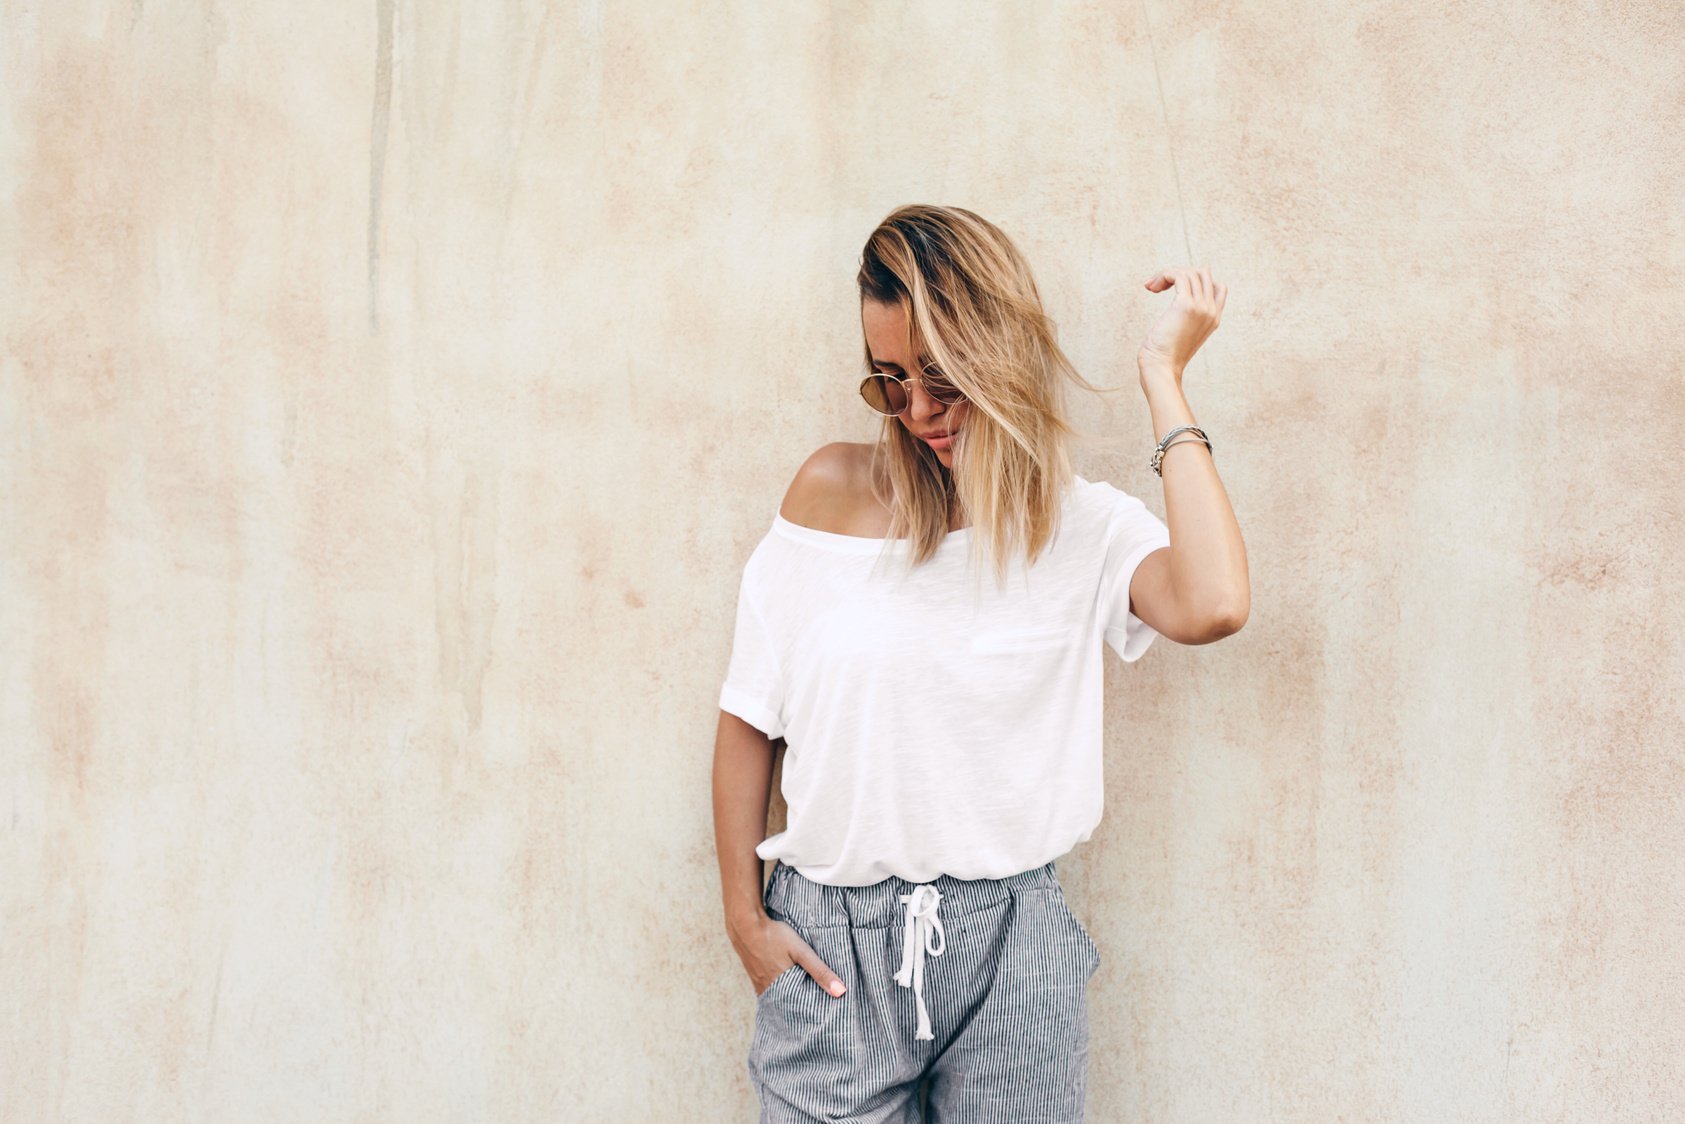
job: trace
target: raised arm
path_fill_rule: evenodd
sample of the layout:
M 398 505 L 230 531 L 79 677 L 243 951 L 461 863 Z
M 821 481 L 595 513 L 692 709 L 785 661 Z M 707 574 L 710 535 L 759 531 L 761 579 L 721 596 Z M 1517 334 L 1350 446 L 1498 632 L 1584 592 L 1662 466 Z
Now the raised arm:
M 1130 582 L 1131 611 L 1162 634 L 1181 643 L 1203 644 L 1231 635 L 1244 625 L 1250 610 L 1249 574 L 1243 538 L 1211 452 L 1204 443 L 1179 433 L 1167 448 L 1160 463 L 1171 547 L 1153 552 L 1139 564 Z M 1141 384 L 1151 411 L 1154 445 L 1175 426 L 1197 424 L 1181 387 L 1183 373 L 1194 352 L 1217 327 L 1227 290 L 1212 280 L 1208 269 L 1165 269 L 1146 283 L 1148 290 L 1159 293 L 1175 285 L 1175 299 L 1146 338 L 1137 357 Z

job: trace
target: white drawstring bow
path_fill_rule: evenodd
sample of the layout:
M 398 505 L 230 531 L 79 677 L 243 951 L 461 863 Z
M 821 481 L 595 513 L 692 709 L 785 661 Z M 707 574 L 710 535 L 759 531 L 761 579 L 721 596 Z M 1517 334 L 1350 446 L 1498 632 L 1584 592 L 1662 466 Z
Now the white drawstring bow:
M 945 934 L 937 909 L 942 896 L 932 884 L 920 884 L 909 893 L 898 896 L 906 906 L 902 966 L 894 977 L 901 986 L 911 986 L 915 992 L 918 1020 L 916 1039 L 933 1040 L 928 1012 L 922 995 L 924 972 L 924 954 L 939 955 L 945 950 Z M 940 947 L 929 947 L 933 935 L 941 939 Z

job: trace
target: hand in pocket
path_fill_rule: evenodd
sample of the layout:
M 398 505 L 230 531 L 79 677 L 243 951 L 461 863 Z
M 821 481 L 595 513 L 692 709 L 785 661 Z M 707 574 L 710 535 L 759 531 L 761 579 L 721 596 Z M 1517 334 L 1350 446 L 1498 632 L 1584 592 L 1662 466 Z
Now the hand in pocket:
M 847 990 L 842 980 L 828 967 L 794 928 L 784 921 L 769 916 L 740 944 L 739 953 L 758 999 L 784 971 L 800 966 L 832 996 L 841 996 Z

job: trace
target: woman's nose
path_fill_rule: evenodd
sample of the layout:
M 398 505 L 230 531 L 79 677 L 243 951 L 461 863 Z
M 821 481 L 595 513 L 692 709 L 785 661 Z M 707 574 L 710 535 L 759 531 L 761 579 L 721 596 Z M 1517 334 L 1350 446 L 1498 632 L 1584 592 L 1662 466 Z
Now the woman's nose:
M 944 407 L 924 391 L 921 385 L 913 383 L 908 390 L 909 398 L 908 415 L 914 420 L 921 422 L 930 417 L 941 413 Z

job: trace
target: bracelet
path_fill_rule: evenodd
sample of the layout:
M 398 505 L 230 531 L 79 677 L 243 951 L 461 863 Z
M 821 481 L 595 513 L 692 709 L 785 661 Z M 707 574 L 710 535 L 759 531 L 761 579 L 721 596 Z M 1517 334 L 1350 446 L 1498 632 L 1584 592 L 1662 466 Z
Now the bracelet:
M 1192 425 L 1182 425 L 1173 428 L 1164 435 L 1155 447 L 1149 466 L 1156 475 L 1162 477 L 1162 459 L 1165 452 L 1172 445 L 1197 441 L 1206 445 L 1208 452 L 1212 452 L 1212 446 L 1203 429 Z M 1196 435 L 1174 442 L 1170 440 L 1174 435 L 1186 431 Z

